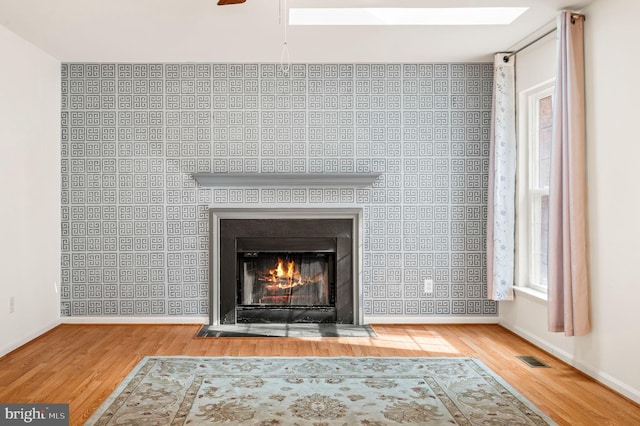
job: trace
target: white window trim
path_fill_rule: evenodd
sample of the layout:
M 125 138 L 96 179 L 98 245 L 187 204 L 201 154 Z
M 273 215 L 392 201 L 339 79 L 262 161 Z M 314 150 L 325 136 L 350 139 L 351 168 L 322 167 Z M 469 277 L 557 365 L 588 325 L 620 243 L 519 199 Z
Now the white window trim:
M 537 177 L 531 167 L 529 160 L 532 156 L 537 156 L 537 139 L 539 128 L 537 112 L 537 104 L 539 100 L 553 94 L 555 85 L 555 79 L 551 79 L 520 92 L 518 108 L 518 140 L 516 196 L 516 289 L 526 290 L 526 294 L 535 295 L 546 300 L 547 289 L 532 282 L 531 276 L 533 272 L 532 266 L 533 258 L 529 255 L 536 249 L 533 245 L 535 240 L 531 237 L 533 231 L 531 214 L 532 209 L 529 197 L 530 192 L 530 185 Z M 537 196 L 543 195 L 541 191 L 537 191 Z

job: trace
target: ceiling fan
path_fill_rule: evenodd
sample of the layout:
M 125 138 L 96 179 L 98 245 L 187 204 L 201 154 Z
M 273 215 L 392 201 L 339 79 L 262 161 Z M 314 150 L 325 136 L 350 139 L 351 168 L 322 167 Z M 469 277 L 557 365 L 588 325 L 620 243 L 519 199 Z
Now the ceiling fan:
M 218 0 L 217 5 L 222 6 L 224 5 L 237 4 L 243 3 L 247 0 Z

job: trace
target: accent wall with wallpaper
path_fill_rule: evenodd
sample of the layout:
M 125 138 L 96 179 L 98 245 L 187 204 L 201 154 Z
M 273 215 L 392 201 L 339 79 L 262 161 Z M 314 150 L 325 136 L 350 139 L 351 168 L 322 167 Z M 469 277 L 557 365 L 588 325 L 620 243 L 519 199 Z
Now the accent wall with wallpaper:
M 362 293 L 365 319 L 422 322 L 439 319 L 497 320 L 497 303 L 486 299 L 485 231 L 492 77 L 492 64 L 293 64 L 287 76 L 277 64 L 69 64 L 62 64 L 62 255 L 61 310 L 62 317 L 202 317 L 208 315 L 208 208 L 213 207 L 362 207 L 364 216 Z M 246 173 L 382 173 L 371 187 L 279 187 L 199 188 L 191 177 L 191 172 Z M 433 294 L 423 293 L 423 278 L 434 279 Z

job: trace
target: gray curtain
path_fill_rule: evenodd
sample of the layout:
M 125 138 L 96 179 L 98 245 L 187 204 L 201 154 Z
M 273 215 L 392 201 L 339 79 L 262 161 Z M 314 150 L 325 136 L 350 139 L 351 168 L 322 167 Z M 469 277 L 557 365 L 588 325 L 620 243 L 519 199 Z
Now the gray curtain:
M 515 186 L 516 164 L 515 76 L 514 57 L 505 62 L 505 53 L 495 55 L 492 117 L 491 124 L 488 200 L 487 229 L 487 272 L 488 298 L 494 300 L 513 300 L 515 249 Z
M 548 254 L 549 262 L 548 295 L 549 331 L 562 332 L 569 336 L 588 334 L 591 330 L 588 272 L 586 180 L 586 142 L 585 119 L 585 83 L 583 37 L 584 17 L 564 10 L 558 22 L 558 58 L 554 107 L 549 206 L 549 241 Z

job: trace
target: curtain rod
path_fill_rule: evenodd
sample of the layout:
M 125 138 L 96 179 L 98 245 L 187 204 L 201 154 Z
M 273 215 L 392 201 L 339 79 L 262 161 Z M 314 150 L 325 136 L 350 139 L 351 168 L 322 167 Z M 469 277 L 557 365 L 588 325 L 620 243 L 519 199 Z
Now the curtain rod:
M 503 62 L 508 63 L 510 58 L 520 52 L 524 50 L 551 34 L 557 31 L 557 27 L 556 27 L 542 35 L 537 38 L 524 46 L 512 52 L 510 52 L 503 57 Z M 584 15 L 575 13 L 571 15 L 571 24 L 575 23 L 575 20 L 580 18 L 584 19 L 585 17 Z
M 503 57 L 503 62 L 508 63 L 510 58 L 520 52 L 524 50 L 551 34 L 557 31 L 557 30 L 558 29 L 554 28 L 553 29 L 542 35 L 524 46 L 515 51 L 511 52 L 507 54 Z

